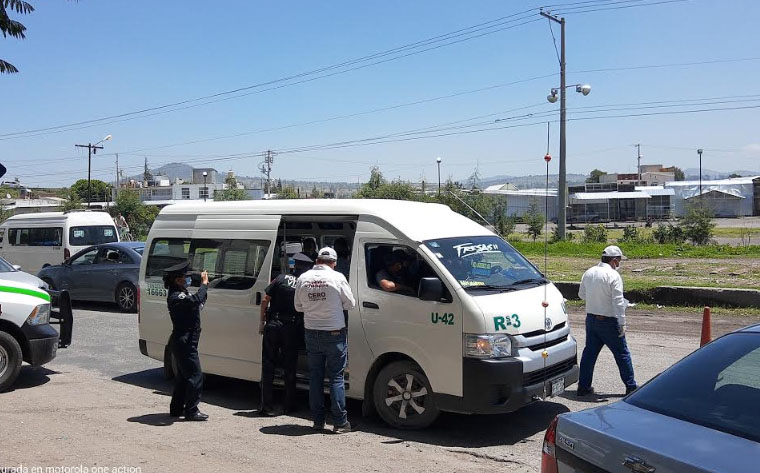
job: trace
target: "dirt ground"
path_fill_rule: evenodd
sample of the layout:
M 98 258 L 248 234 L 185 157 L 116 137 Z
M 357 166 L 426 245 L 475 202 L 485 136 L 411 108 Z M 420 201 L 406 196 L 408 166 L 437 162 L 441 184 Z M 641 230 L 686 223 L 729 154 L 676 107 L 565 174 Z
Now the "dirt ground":
M 96 342 L 84 340 L 61 352 L 56 360 L 44 368 L 24 367 L 16 389 L 0 395 L 0 472 L 3 467 L 52 468 L 50 472 L 239 472 L 261 471 L 294 472 L 397 472 L 401 471 L 462 472 L 538 472 L 543 431 L 555 414 L 599 405 L 576 398 L 574 385 L 563 396 L 528 406 L 514 414 L 491 416 L 442 415 L 438 422 L 425 431 L 403 432 L 386 427 L 377 419 L 362 419 L 360 402 L 349 401 L 350 419 L 358 431 L 344 435 L 312 432 L 307 408 L 290 417 L 260 418 L 251 414 L 258 405 L 258 388 L 255 383 L 212 377 L 207 380 L 202 409 L 212 417 L 206 423 L 174 422 L 167 414 L 170 384 L 162 378 L 157 362 L 131 354 L 136 348 L 136 330 L 133 319 L 125 320 L 125 315 L 83 310 L 77 312 L 80 335 L 104 326 L 124 324 L 115 343 L 123 353 L 110 348 L 99 354 Z M 698 347 L 700 329 L 698 313 L 629 311 L 629 341 L 639 384 L 647 380 Z M 594 386 L 614 402 L 624 390 L 610 353 L 604 351 L 598 362 Z M 733 317 L 715 319 L 713 329 L 715 336 L 760 320 L 756 318 Z M 583 345 L 582 314 L 575 310 L 570 319 L 580 349 Z M 120 357 L 112 374 L 102 366 L 109 356 Z

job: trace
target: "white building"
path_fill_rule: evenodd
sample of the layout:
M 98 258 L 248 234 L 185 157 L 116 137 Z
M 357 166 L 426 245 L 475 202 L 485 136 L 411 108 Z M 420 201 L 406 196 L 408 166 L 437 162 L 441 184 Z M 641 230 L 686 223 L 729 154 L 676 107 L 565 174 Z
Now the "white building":
M 556 221 L 558 217 L 558 196 L 557 189 L 527 189 L 519 190 L 510 184 L 504 185 L 505 184 L 489 186 L 482 193 L 497 196 L 501 196 L 506 199 L 506 216 L 512 216 L 523 217 L 533 203 L 537 205 L 539 212 L 546 213 L 548 203 L 548 213 L 546 217 L 548 221 Z
M 675 217 L 684 215 L 690 202 L 697 202 L 711 209 L 715 217 L 732 217 L 760 215 L 760 176 L 716 180 L 702 180 L 701 185 L 699 180 L 667 182 L 664 189 L 672 189 L 674 193 L 673 204 Z

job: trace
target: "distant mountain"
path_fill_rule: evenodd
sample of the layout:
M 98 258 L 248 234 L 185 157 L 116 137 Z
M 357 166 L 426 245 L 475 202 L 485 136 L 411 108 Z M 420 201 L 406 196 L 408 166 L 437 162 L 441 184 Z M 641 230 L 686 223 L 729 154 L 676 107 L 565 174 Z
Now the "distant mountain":
M 740 170 L 725 172 L 715 171 L 710 169 L 702 168 L 702 180 L 715 179 L 724 179 L 733 174 L 737 174 L 741 176 L 748 177 L 760 175 L 760 171 Z M 699 168 L 689 168 L 684 170 L 684 173 L 687 180 L 699 180 Z
M 518 189 L 541 188 L 546 187 L 546 175 L 513 176 L 503 175 L 498 176 L 489 177 L 480 179 L 479 187 L 484 188 L 492 185 L 509 183 L 515 185 Z M 569 186 L 585 183 L 586 175 L 578 174 L 567 174 L 567 181 Z M 549 188 L 558 188 L 559 174 L 549 174 Z
M 150 169 L 150 172 L 155 176 L 159 175 L 162 176 L 166 176 L 173 182 L 178 178 L 185 181 L 192 182 L 194 167 L 183 163 L 170 163 L 154 169 Z M 133 179 L 139 181 L 143 180 L 143 174 L 141 173 L 136 175 L 128 177 L 127 179 Z

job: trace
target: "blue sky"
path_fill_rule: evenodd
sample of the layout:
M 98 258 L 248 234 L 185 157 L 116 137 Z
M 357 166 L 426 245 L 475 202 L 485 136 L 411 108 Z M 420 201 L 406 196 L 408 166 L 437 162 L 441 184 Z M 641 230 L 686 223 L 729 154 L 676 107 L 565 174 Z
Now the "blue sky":
M 19 67 L 20 74 L 0 76 L 0 134 L 50 127 L 162 105 L 275 79 L 403 45 L 542 5 L 535 2 L 474 1 L 286 2 L 234 1 L 219 3 L 165 0 L 160 2 L 111 0 L 107 2 L 50 0 L 33 2 L 37 11 L 20 19 L 28 28 L 26 40 L 0 39 L 0 56 Z M 129 175 L 140 171 L 145 155 L 152 166 L 174 161 L 204 167 L 205 157 L 278 150 L 385 135 L 491 114 L 478 122 L 553 110 L 556 114 L 500 123 L 534 123 L 558 119 L 558 104 L 548 105 L 545 96 L 560 78 L 550 77 L 377 113 L 259 133 L 250 132 L 372 110 L 555 73 L 559 70 L 547 19 L 398 60 L 310 82 L 184 110 L 64 132 L 0 140 L 0 160 L 8 169 L 7 179 L 17 176 L 29 186 L 65 186 L 87 175 L 87 153 L 73 146 L 114 135 L 93 161 L 93 177 L 114 180 L 114 152 Z M 728 97 L 717 108 L 760 105 L 760 38 L 752 21 L 760 15 L 760 3 L 749 0 L 693 1 L 567 16 L 568 83 L 590 83 L 594 89 L 587 98 L 573 92 L 568 95 L 569 117 L 581 117 L 578 107 L 620 108 L 620 104 Z M 568 123 L 568 172 L 588 173 L 592 168 L 631 173 L 636 165 L 635 143 L 642 143 L 643 162 L 696 168 L 698 147 L 704 148 L 705 168 L 760 170 L 760 139 L 757 133 L 758 108 L 717 112 L 572 121 Z M 465 180 L 478 164 L 482 176 L 540 174 L 544 171 L 545 124 L 445 137 L 279 155 L 275 159 L 274 178 L 365 181 L 371 164 L 378 164 L 387 177 L 436 180 L 435 156 L 442 156 L 442 176 Z M 207 162 L 218 169 L 254 176 L 261 157 L 247 157 Z M 759 59 L 676 67 L 578 73 L 590 69 L 741 59 Z M 558 157 L 558 126 L 553 123 L 551 154 Z M 177 146 L 168 145 L 244 133 L 237 137 Z M 604 112 L 622 114 L 672 110 L 663 108 Z

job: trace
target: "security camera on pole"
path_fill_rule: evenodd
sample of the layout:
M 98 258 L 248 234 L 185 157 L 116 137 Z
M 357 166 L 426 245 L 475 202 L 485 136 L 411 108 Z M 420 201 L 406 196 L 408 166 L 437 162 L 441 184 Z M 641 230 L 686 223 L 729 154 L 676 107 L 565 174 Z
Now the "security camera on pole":
M 565 239 L 566 233 L 567 191 L 566 160 L 566 97 L 565 90 L 569 87 L 575 87 L 577 92 L 585 96 L 589 94 L 591 90 L 591 86 L 587 84 L 582 84 L 566 85 L 565 20 L 549 13 L 541 11 L 540 15 L 545 17 L 551 21 L 560 24 L 561 30 L 561 51 L 559 60 L 560 64 L 560 86 L 557 88 L 552 88 L 551 93 L 547 96 L 547 100 L 551 103 L 555 103 L 558 99 L 559 93 L 560 109 L 560 145 L 559 168 L 558 211 L 558 234 L 561 239 Z

